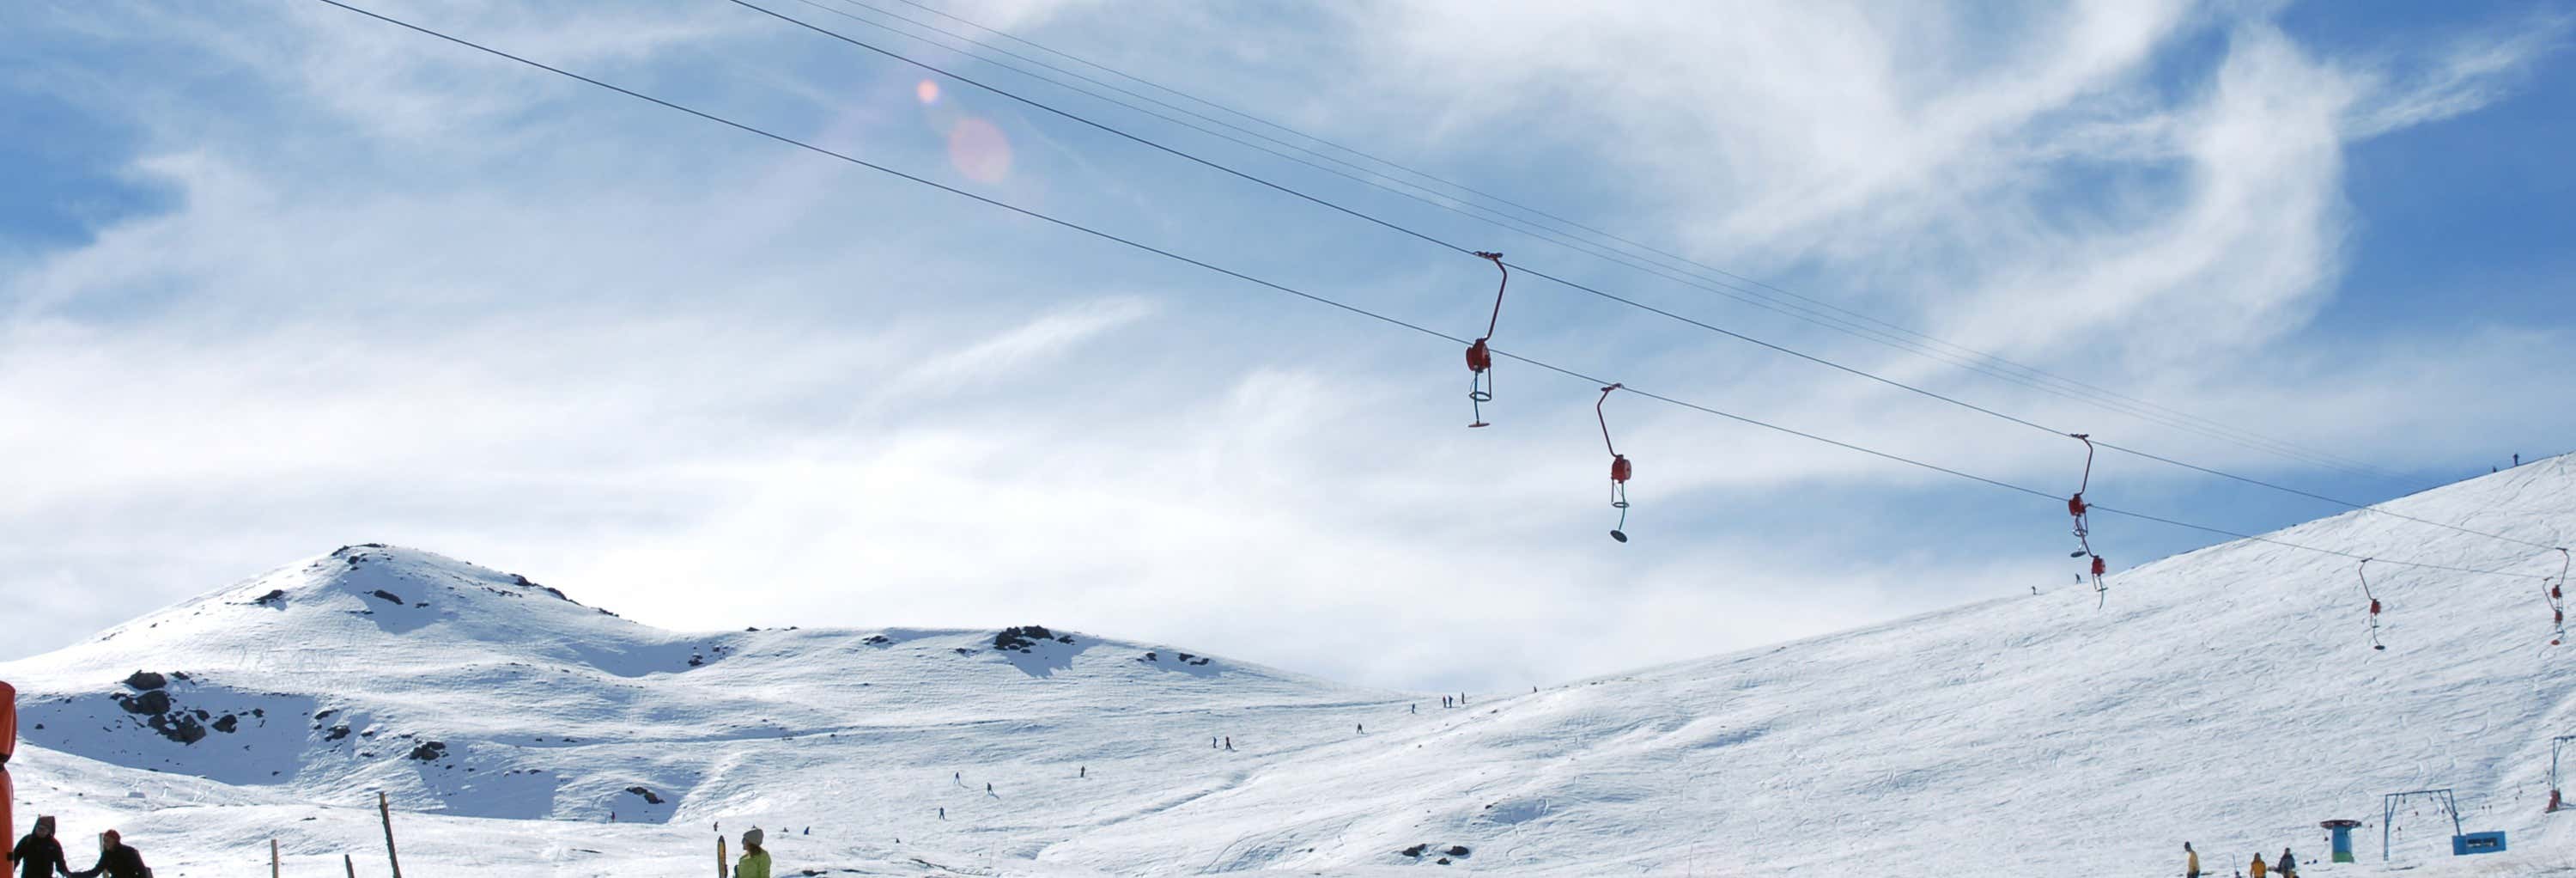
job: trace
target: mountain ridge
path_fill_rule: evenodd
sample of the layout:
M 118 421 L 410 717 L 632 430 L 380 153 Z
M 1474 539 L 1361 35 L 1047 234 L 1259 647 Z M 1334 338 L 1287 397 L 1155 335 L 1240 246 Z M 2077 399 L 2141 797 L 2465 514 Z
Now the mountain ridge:
M 2487 858 L 2439 859 L 2448 822 L 2400 816 L 2394 852 L 2437 874 L 2546 874 L 2575 867 L 2564 822 L 2543 813 L 2549 737 L 2576 732 L 2576 684 L 2531 580 L 2424 569 L 2374 575 L 2386 652 L 2371 650 L 2352 560 L 2281 546 L 2405 545 L 2413 561 L 2548 576 L 2557 557 L 2358 510 L 2140 565 L 2116 576 L 2101 607 L 2089 587 L 1994 599 L 1857 629 L 1442 706 L 1437 697 L 1362 689 L 1190 652 L 1051 629 L 659 631 L 553 595 L 532 581 L 415 550 L 360 545 L 216 590 L 70 649 L 0 667 L 29 697 L 21 792 L 102 784 L 156 790 L 138 804 L 96 809 L 226 856 L 241 856 L 240 828 L 291 813 L 320 823 L 290 851 L 319 858 L 366 843 L 358 804 L 382 789 L 452 851 L 477 834 L 520 838 L 550 854 L 461 860 L 585 874 L 659 874 L 711 824 L 813 825 L 817 835 L 772 840 L 783 860 L 873 874 L 959 874 L 1384 873 L 1442 865 L 1523 875 L 1821 873 L 1866 864 L 1904 875 L 1979 870 L 2004 850 L 2026 867 L 2138 874 L 2193 839 L 2212 866 L 2287 844 L 2320 855 L 2316 821 L 2346 816 L 2376 823 L 2378 794 L 2436 785 L 2458 789 L 2470 828 L 2508 830 L 2515 850 Z M 2408 497 L 2395 510 L 2540 542 L 2576 525 L 2569 459 L 2559 458 Z M 167 710 L 130 707 L 166 691 Z M 2031 848 L 2030 838 L 2097 840 Z M 290 628 L 311 642 L 275 649 Z

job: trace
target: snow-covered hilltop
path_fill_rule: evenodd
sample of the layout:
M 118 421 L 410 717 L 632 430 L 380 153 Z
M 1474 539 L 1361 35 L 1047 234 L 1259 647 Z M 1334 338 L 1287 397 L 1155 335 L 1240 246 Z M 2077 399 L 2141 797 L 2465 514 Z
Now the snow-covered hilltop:
M 2551 737 L 2576 733 L 2571 647 L 2548 647 L 2548 611 L 2535 580 L 2373 566 L 2388 650 L 2372 651 L 2351 561 L 2248 541 L 2166 559 L 2117 576 L 2105 610 L 2087 587 L 2001 600 L 1853 632 L 1443 708 L 1441 696 L 1362 690 L 1184 650 L 1033 627 L 963 631 L 772 629 L 688 635 L 639 626 L 523 578 L 411 549 L 352 545 L 123 625 L 77 647 L 0 666 L 22 693 L 19 814 L 61 813 L 69 835 L 117 825 L 169 875 L 241 874 L 281 838 L 294 874 L 336 869 L 342 852 L 381 864 L 373 793 L 390 793 L 412 870 L 436 874 L 678 875 L 705 868 L 714 828 L 767 827 L 785 874 L 1157 874 L 1266 871 L 1344 875 L 1422 868 L 1555 875 L 2039 872 L 2176 875 L 2185 839 L 2220 873 L 2285 845 L 2322 860 L 2321 819 L 2368 820 L 2363 864 L 2307 873 L 2377 871 L 2380 794 L 2429 787 L 2455 788 L 2470 828 L 2509 831 L 2512 852 L 2451 861 L 2448 819 L 2426 810 L 2397 821 L 2399 856 L 2433 864 L 2421 874 L 2533 874 L 2576 869 L 2567 815 L 2543 815 Z M 2576 532 L 2576 469 L 2561 457 L 2392 502 L 2392 510 L 2546 544 Z M 2403 547 L 2411 560 L 2555 575 L 2556 553 L 2356 512 L 2271 535 L 2319 547 Z

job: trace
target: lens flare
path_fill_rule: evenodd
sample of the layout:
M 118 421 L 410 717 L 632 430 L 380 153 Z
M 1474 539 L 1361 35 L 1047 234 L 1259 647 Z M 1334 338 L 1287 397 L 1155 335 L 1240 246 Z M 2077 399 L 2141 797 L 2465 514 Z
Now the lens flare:
M 923 79 L 916 84 L 915 93 L 917 100 L 924 105 L 936 104 L 940 96 L 940 88 L 937 82 L 929 79 Z
M 999 128 L 986 120 L 971 117 L 958 120 L 949 130 L 947 140 L 948 155 L 955 169 L 970 179 L 987 184 L 1001 182 L 1009 176 L 1012 160 L 1012 152 L 1007 138 Z

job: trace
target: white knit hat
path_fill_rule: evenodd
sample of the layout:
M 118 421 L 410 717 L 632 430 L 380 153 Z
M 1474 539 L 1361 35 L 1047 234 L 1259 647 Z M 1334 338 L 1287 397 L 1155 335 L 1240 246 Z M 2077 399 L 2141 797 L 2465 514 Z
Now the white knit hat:
M 743 844 L 747 847 L 757 847 L 763 843 L 764 835 L 763 831 L 757 827 L 745 832 L 742 837 Z

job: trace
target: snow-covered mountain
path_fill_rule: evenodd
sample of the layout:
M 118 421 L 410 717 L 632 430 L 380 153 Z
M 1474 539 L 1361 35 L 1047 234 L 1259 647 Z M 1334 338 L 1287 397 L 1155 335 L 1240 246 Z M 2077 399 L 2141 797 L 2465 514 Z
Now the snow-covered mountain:
M 409 874 L 704 875 L 717 829 L 767 828 L 784 874 L 1367 874 L 1426 869 L 1560 875 L 1954 874 L 1968 872 L 2178 875 L 2186 839 L 2218 874 L 2286 846 L 2322 860 L 2321 819 L 2367 820 L 2364 863 L 2306 874 L 2377 872 L 2381 794 L 2430 787 L 2455 788 L 2469 829 L 2509 831 L 2509 853 L 2447 858 L 2448 818 L 2417 806 L 2393 826 L 2399 857 L 2434 875 L 2576 873 L 2576 813 L 2544 815 L 2551 737 L 2576 733 L 2571 647 L 2549 647 L 2548 609 L 2535 580 L 2373 566 L 2387 650 L 2372 650 L 2352 561 L 2243 541 L 2169 558 L 2117 576 L 2104 609 L 2088 587 L 1988 602 L 1863 630 L 1444 707 L 1440 695 L 1351 688 L 1182 648 L 1029 627 L 969 631 L 773 629 L 685 635 L 634 624 L 526 579 L 416 550 L 347 546 L 0 669 L 22 691 L 19 814 L 61 814 L 69 837 L 116 825 L 169 875 L 249 874 L 279 838 L 292 874 L 337 874 L 343 852 L 382 874 L 375 792 L 391 795 Z M 2538 542 L 2576 531 L 2576 468 L 2560 457 L 2392 502 L 2390 510 Z M 2364 512 L 2273 533 L 2292 544 L 2379 548 L 2414 560 L 2552 576 L 2558 554 Z

